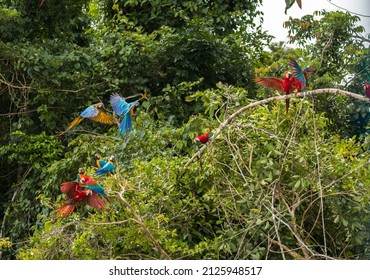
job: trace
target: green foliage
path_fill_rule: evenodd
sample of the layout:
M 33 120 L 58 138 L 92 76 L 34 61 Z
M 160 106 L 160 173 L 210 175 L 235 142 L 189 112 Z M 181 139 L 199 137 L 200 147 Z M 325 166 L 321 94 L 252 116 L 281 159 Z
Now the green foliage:
M 271 104 L 254 109 L 238 117 L 219 134 L 203 155 L 184 170 L 185 164 L 200 147 L 192 142 L 195 136 L 208 131 L 213 131 L 229 116 L 254 98 L 263 98 L 272 92 L 257 89 L 253 81 L 254 74 L 281 76 L 288 64 L 288 58 L 301 58 L 303 63 L 313 65 L 317 71 L 310 81 L 310 88 L 345 85 L 346 89 L 361 92 L 358 81 L 367 79 L 368 52 L 352 35 L 362 30 L 356 26 L 358 19 L 343 13 L 322 13 L 322 20 L 311 17 L 290 21 L 290 34 L 304 49 L 287 49 L 280 45 L 269 45 L 271 52 L 265 51 L 271 37 L 261 30 L 257 18 L 261 13 L 258 9 L 262 1 L 143 1 L 49 0 L 38 10 L 39 1 L 1 1 L 0 14 L 0 104 L 0 170 L 0 214 L 0 259 L 161 259 L 169 257 L 175 259 L 289 259 L 330 257 L 349 259 L 365 259 L 369 257 L 367 228 L 369 224 L 368 160 L 369 137 L 362 133 L 368 122 L 366 106 L 341 97 L 292 101 L 290 114 L 285 116 L 283 103 Z M 78 168 L 83 167 L 90 176 L 96 169 L 93 156 L 96 152 L 106 157 L 115 155 L 117 162 L 115 175 L 95 177 L 113 200 L 103 212 L 96 211 L 88 206 L 81 207 L 65 220 L 55 220 L 55 209 L 66 199 L 60 190 L 60 183 L 75 180 Z M 133 131 L 128 135 L 117 137 L 117 128 L 86 120 L 65 134 L 65 127 L 87 106 L 102 101 L 110 115 L 109 96 L 114 92 L 130 98 L 145 91 L 149 93 L 149 100 L 143 100 L 133 116 Z M 311 27 L 315 27 L 316 42 L 309 43 Z M 350 83 L 345 79 L 358 72 Z M 354 135 L 362 135 L 359 143 Z M 346 64 L 339 65 L 339 56 Z M 334 29 L 336 21 L 343 24 Z M 357 124 L 352 130 L 351 121 Z M 323 50 L 331 37 L 331 43 Z
M 238 117 L 223 133 L 218 135 L 201 159 L 201 163 L 195 162 L 185 171 L 183 166 L 195 150 L 189 146 L 193 135 L 189 132 L 200 131 L 206 122 L 216 126 L 214 119 L 202 115 L 194 116 L 180 130 L 160 121 L 154 121 L 146 112 L 136 116 L 138 125 L 127 143 L 114 142 L 109 150 L 119 158 L 118 173 L 114 176 L 102 176 L 98 179 L 112 197 L 113 203 L 103 212 L 80 210 L 64 221 L 49 221 L 33 235 L 29 249 L 24 248 L 17 257 L 21 259 L 82 259 L 140 259 L 163 258 L 140 225 L 131 211 L 120 197 L 114 195 L 120 191 L 150 232 L 168 254 L 175 259 L 281 259 L 279 242 L 297 254 L 284 253 L 284 257 L 289 259 L 306 258 L 319 258 L 323 255 L 347 259 L 366 259 L 368 255 L 366 223 L 369 219 L 369 194 L 367 186 L 369 182 L 368 153 L 362 151 L 361 144 L 352 139 L 345 140 L 327 131 L 328 121 L 323 115 L 316 115 L 309 100 L 294 101 L 289 116 L 285 116 L 283 103 L 254 109 Z M 227 95 L 234 101 L 242 94 L 242 89 L 221 86 L 211 94 Z M 228 108 L 222 106 L 219 117 L 223 119 L 238 108 L 235 102 L 229 102 Z M 205 97 L 203 106 L 209 111 L 212 106 Z M 179 145 L 179 131 L 185 135 L 183 144 Z M 306 250 L 298 240 L 303 240 L 313 254 Z M 207 89 L 204 96 L 212 93 Z M 96 146 L 103 146 L 96 141 Z

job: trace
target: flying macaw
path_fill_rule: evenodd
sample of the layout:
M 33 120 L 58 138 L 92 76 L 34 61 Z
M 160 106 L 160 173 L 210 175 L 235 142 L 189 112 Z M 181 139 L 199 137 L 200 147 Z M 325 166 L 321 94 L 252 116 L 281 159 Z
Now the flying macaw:
M 139 101 L 146 98 L 147 97 L 147 93 L 145 92 L 141 98 L 135 101 L 129 103 L 122 97 L 118 94 L 116 93 L 112 94 L 110 98 L 110 102 L 114 111 L 117 115 L 123 115 L 123 119 L 121 123 L 119 125 L 119 131 L 120 129 L 118 136 L 121 136 L 123 133 L 128 132 L 132 130 L 132 118 L 131 118 L 134 114 L 134 108 L 140 104 Z
M 86 190 L 82 190 L 80 184 L 77 182 L 65 182 L 61 184 L 61 191 L 67 195 L 68 199 L 62 206 L 56 209 L 57 214 L 56 215 L 57 218 L 61 217 L 65 218 L 72 214 L 77 207 L 79 203 L 85 203 L 94 208 L 100 210 L 105 209 L 106 205 L 93 191 L 88 189 Z
M 116 119 L 108 115 L 100 109 L 104 108 L 104 104 L 101 102 L 99 102 L 88 107 L 77 117 L 70 123 L 66 130 L 68 131 L 69 130 L 80 123 L 83 119 L 89 119 L 98 122 L 106 124 L 117 124 L 118 122 Z
M 293 92 L 295 83 L 295 78 L 292 74 L 291 72 L 286 72 L 284 75 L 283 79 L 278 78 L 274 77 L 259 77 L 255 78 L 255 82 L 260 85 L 266 87 L 270 88 L 275 89 L 282 92 L 287 95 Z M 289 107 L 289 99 L 286 99 L 286 113 L 288 113 Z
M 367 97 L 370 98 L 370 85 L 366 83 L 364 83 L 362 84 L 364 88 L 364 92 Z
M 98 168 L 99 169 L 106 164 L 106 161 L 102 159 L 101 155 L 97 153 L 94 156 L 96 163 L 96 164 Z
M 113 156 L 111 156 L 106 164 L 99 169 L 95 172 L 95 175 L 101 175 L 106 173 L 111 174 L 115 173 L 114 172 L 115 167 L 114 163 L 115 161 L 115 157 Z
M 199 143 L 206 144 L 212 137 L 213 139 L 214 134 L 210 132 L 207 132 L 203 134 L 194 138 L 194 143 Z
M 96 180 L 90 177 L 85 175 L 80 178 L 80 183 L 81 187 L 85 187 L 89 190 L 93 191 L 94 193 L 102 195 L 108 202 L 111 202 L 110 198 L 108 196 L 105 192 L 103 187 L 102 186 L 98 184 Z

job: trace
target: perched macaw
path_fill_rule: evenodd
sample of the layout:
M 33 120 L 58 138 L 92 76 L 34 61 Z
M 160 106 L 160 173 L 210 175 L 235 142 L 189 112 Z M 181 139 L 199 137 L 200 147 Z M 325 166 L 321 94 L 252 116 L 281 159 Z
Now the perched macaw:
M 68 131 L 69 130 L 80 123 L 83 119 L 89 119 L 98 122 L 106 124 L 117 124 L 118 122 L 116 119 L 108 115 L 100 109 L 104 108 L 104 104 L 101 102 L 92 105 L 87 108 L 77 117 L 70 123 L 66 130 Z
M 98 168 L 99 169 L 106 164 L 106 161 L 102 159 L 101 155 L 99 154 L 95 154 L 94 156 L 96 163 L 96 164 Z
M 370 85 L 366 83 L 364 83 L 362 84 L 364 88 L 364 92 L 367 97 L 370 98 Z
M 81 178 L 84 176 L 86 176 L 86 174 L 84 168 L 80 167 L 78 172 L 78 176 L 76 182 L 77 182 L 79 183 Z
M 206 144 L 212 137 L 213 139 L 214 134 L 210 132 L 207 132 L 203 134 L 194 138 L 194 143 L 199 143 Z
M 82 190 L 80 184 L 77 182 L 65 182 L 61 184 L 61 191 L 67 195 L 68 199 L 62 206 L 56 209 L 57 214 L 56 215 L 57 218 L 61 217 L 65 218 L 72 214 L 77 207 L 79 203 L 85 203 L 94 208 L 100 210 L 104 209 L 106 206 L 104 202 L 93 191 L 88 189 L 86 190 Z
M 290 65 L 293 69 L 293 74 L 295 77 L 295 87 L 297 91 L 297 92 L 306 91 L 308 84 L 308 79 L 310 75 L 314 72 L 314 68 L 311 66 L 307 66 L 303 71 L 297 62 L 295 60 L 291 59 L 290 60 Z
M 81 187 L 85 187 L 89 190 L 93 191 L 94 193 L 102 195 L 108 202 L 111 202 L 110 198 L 108 196 L 105 192 L 103 187 L 102 186 L 98 184 L 96 180 L 90 177 L 85 175 L 80 178 L 80 183 Z
M 283 79 L 278 78 L 274 77 L 259 77 L 255 78 L 255 82 L 260 85 L 266 87 L 270 88 L 275 89 L 282 92 L 287 95 L 293 92 L 295 83 L 295 78 L 292 74 L 291 72 L 286 72 L 284 75 Z M 286 99 L 286 113 L 288 113 L 289 107 L 289 99 Z
M 120 129 L 118 136 L 122 135 L 123 133 L 128 132 L 132 130 L 132 118 L 131 118 L 134 114 L 134 108 L 140 104 L 139 101 L 147 97 L 147 93 L 145 92 L 141 98 L 135 101 L 129 103 L 122 97 L 118 94 L 116 93 L 112 94 L 110 98 L 110 102 L 114 111 L 117 115 L 123 115 L 123 119 L 121 123 L 119 125 L 119 131 Z
M 115 157 L 113 156 L 111 156 L 106 164 L 99 169 L 95 172 L 95 175 L 101 175 L 106 173 L 111 174 L 115 173 L 114 172 L 115 167 L 114 163 L 115 161 Z

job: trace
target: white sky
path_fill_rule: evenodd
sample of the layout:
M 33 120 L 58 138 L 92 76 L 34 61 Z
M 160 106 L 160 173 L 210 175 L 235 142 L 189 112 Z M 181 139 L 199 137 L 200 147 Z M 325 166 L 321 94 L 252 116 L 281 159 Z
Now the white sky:
M 287 29 L 283 28 L 283 22 L 287 21 L 290 16 L 294 18 L 299 18 L 307 14 L 311 14 L 315 11 L 324 9 L 329 11 L 338 10 L 344 11 L 330 4 L 328 0 L 302 0 L 302 8 L 301 10 L 295 2 L 287 12 L 287 14 L 284 13 L 285 9 L 285 0 L 263 0 L 263 5 L 262 10 L 264 13 L 264 17 L 263 30 L 267 30 L 269 34 L 277 37 L 272 41 L 287 41 L 288 34 Z M 349 10 L 349 11 L 365 15 L 370 16 L 370 0 L 331 0 L 332 3 Z M 366 29 L 366 33 L 362 35 L 370 33 L 370 17 L 364 17 L 358 16 L 361 20 L 360 24 Z

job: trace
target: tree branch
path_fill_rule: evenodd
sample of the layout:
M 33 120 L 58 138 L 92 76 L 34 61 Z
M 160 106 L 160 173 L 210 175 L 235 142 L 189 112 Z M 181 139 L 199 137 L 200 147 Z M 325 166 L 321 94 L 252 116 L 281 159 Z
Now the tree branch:
M 299 98 L 312 95 L 328 94 L 335 94 L 347 96 L 364 102 L 370 103 L 370 99 L 362 95 L 338 89 L 330 88 L 321 89 L 313 90 L 305 92 L 293 93 L 289 95 L 282 95 L 268 98 L 251 103 L 241 108 L 236 111 L 231 115 L 223 122 L 220 125 L 214 132 L 214 137 L 205 145 L 201 147 L 197 153 L 193 155 L 191 159 L 185 164 L 184 169 L 185 171 L 188 167 L 195 159 L 200 157 L 205 151 L 209 145 L 213 142 L 217 135 L 223 131 L 235 118 L 249 109 L 276 101 L 294 98 Z
M 145 225 L 140 216 L 139 216 L 134 208 L 123 196 L 126 188 L 125 187 L 121 182 L 118 182 L 122 190 L 123 191 L 119 192 L 119 196 L 121 200 L 130 211 L 131 213 L 134 217 L 135 222 L 139 224 L 149 239 L 156 248 L 165 259 L 170 260 L 171 258 L 159 243 L 154 237 L 149 230 Z

